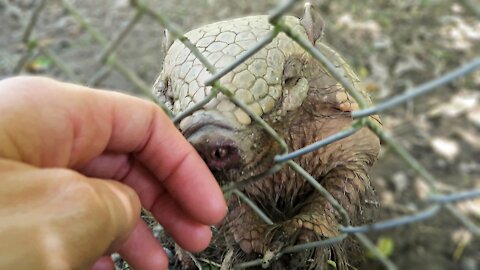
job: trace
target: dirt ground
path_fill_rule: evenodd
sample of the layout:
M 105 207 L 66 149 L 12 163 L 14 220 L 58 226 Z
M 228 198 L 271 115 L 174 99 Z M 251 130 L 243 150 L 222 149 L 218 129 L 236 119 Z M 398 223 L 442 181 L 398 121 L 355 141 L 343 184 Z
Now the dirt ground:
M 325 1 L 319 5 L 326 22 L 325 41 L 342 54 L 358 73 L 377 102 L 405 92 L 408 88 L 438 77 L 450 70 L 480 56 L 480 19 L 458 1 L 436 0 L 413 0 L 399 1 L 377 0 L 349 1 L 343 0 Z M 385 129 L 404 146 L 443 184 L 441 189 L 448 192 L 480 187 L 480 70 L 427 95 L 381 114 Z M 446 211 L 427 221 L 379 233 L 369 234 L 384 250 L 400 269 L 480 269 L 480 239 L 470 233 Z M 51 0 L 41 15 L 33 34 L 34 38 L 48 47 L 71 68 L 78 82 L 86 82 L 102 67 L 95 58 L 103 49 L 57 4 Z M 386 146 L 371 175 L 379 197 L 379 219 L 395 217 L 416 212 L 429 206 L 422 199 L 427 196 L 425 181 L 420 178 Z M 248 14 L 266 14 L 277 2 L 272 0 L 261 1 L 245 0 L 178 0 L 174 1 L 150 1 L 152 7 L 166 15 L 185 31 L 207 23 Z M 148 83 L 152 84 L 161 67 L 162 57 L 163 28 L 146 16 L 121 45 L 116 55 Z M 10 76 L 25 50 L 21 43 L 22 30 L 37 0 L 0 0 L 0 77 Z M 127 19 L 132 17 L 134 13 L 127 0 L 84 1 L 70 1 L 107 39 L 112 39 Z M 51 59 L 35 55 L 22 72 L 47 75 L 62 79 L 68 79 L 53 65 Z M 100 83 L 101 87 L 126 91 L 132 94 L 139 94 L 133 85 L 117 72 L 113 71 Z M 480 226 L 480 199 L 460 204 L 458 209 L 468 215 Z M 360 269 L 382 269 L 373 259 L 369 259 Z M 303 4 L 299 3 L 290 14 L 301 16 Z M 472 0 L 478 7 L 480 1 Z

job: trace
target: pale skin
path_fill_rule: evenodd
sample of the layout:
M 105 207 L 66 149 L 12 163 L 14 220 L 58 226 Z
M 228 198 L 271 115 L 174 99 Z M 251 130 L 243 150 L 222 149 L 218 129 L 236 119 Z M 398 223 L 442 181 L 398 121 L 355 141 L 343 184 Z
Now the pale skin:
M 150 102 L 114 92 L 97 90 L 44 78 L 18 77 L 0 81 L 0 269 L 113 269 L 113 263 L 108 255 L 117 250 L 136 270 L 167 269 L 168 260 L 163 249 L 139 217 L 141 206 L 149 210 L 181 247 L 197 253 L 207 246 L 211 238 L 210 225 L 221 222 L 227 210 L 222 193 L 206 165 L 158 106 Z

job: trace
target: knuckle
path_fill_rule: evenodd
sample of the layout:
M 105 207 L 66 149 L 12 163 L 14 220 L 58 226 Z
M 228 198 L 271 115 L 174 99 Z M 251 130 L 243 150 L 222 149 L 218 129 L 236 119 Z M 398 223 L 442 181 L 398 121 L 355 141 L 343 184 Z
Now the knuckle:
M 71 179 L 73 180 L 78 179 L 82 176 L 80 174 L 72 170 L 67 169 L 63 168 L 55 168 L 51 169 L 46 169 L 46 171 L 52 178 L 53 179 L 60 181 L 63 181 Z
M 61 194 L 61 199 L 70 207 L 75 207 L 77 214 L 87 215 L 89 216 L 99 214 L 98 216 L 104 216 L 107 211 L 102 195 L 101 186 L 93 180 L 90 180 L 82 175 L 74 171 L 66 169 L 49 169 L 49 174 L 51 179 L 56 182 L 59 194 Z

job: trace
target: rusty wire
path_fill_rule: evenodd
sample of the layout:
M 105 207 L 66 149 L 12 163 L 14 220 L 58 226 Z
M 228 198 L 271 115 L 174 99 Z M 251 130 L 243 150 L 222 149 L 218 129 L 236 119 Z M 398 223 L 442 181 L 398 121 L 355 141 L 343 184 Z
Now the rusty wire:
M 138 75 L 116 56 L 115 52 L 129 33 L 143 17 L 148 16 L 154 19 L 158 24 L 166 29 L 189 49 L 213 75 L 205 81 L 205 85 L 213 87 L 210 95 L 184 112 L 174 115 L 164 106 L 160 104 L 176 123 L 200 109 L 219 93 L 223 94 L 246 113 L 282 146 L 283 153 L 274 158 L 275 165 L 268 170 L 239 183 L 230 184 L 223 187 L 224 192 L 236 196 L 250 206 L 267 224 L 272 224 L 271 219 L 240 191 L 243 187 L 278 171 L 285 166 L 289 166 L 298 173 L 329 201 L 342 219 L 342 224 L 339 229 L 340 235 L 329 239 L 288 247 L 273 255 L 274 259 L 278 259 L 284 254 L 330 245 L 340 242 L 349 235 L 353 235 L 382 262 L 386 269 L 396 269 L 395 264 L 388 259 L 363 233 L 383 230 L 423 221 L 436 215 L 443 209 L 448 211 L 474 234 L 480 237 L 480 229 L 465 215 L 456 209 L 453 203 L 480 197 L 480 189 L 463 191 L 447 194 L 440 193 L 437 187 L 439 183 L 402 145 L 380 128 L 369 117 L 375 114 L 392 108 L 426 93 L 439 89 L 439 87 L 468 74 L 480 68 L 480 58 L 474 59 L 469 63 L 431 81 L 414 88 L 404 94 L 387 100 L 375 106 L 368 107 L 366 100 L 320 51 L 307 40 L 287 26 L 281 19 L 299 0 L 284 0 L 272 11 L 269 20 L 273 27 L 267 35 L 224 69 L 217 70 L 166 16 L 156 11 L 143 0 L 132 0 L 130 4 L 135 13 L 118 32 L 110 42 L 86 20 L 84 16 L 68 0 L 57 0 L 70 16 L 89 33 L 92 38 L 102 46 L 102 50 L 95 59 L 104 65 L 89 81 L 95 85 L 113 69 L 120 73 L 134 85 L 145 96 L 155 100 L 150 87 Z M 236 98 L 231 91 L 220 84 L 220 79 L 225 75 L 268 44 L 282 31 L 320 62 L 325 68 L 359 104 L 360 110 L 352 112 L 353 121 L 351 126 L 336 134 L 298 150 L 291 152 L 284 140 L 260 117 L 254 113 L 241 101 Z M 410 215 L 355 227 L 351 226 L 347 212 L 322 185 L 292 159 L 318 149 L 326 145 L 350 136 L 363 127 L 367 127 L 392 148 L 394 152 L 422 178 L 429 184 L 429 196 L 424 200 L 429 206 Z M 22 36 L 22 41 L 25 47 L 23 55 L 14 69 L 13 74 L 20 72 L 34 52 L 48 56 L 56 67 L 70 80 L 80 82 L 75 75 L 64 62 L 49 49 L 47 45 L 40 44 L 31 36 L 46 1 L 43 0 L 38 2 L 26 24 Z M 236 270 L 263 264 L 263 258 L 235 265 Z

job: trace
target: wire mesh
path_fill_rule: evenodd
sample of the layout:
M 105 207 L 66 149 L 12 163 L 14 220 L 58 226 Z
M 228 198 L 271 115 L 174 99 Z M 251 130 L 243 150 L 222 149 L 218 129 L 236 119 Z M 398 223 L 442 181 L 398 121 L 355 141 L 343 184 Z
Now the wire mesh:
M 294 0 L 282 1 L 271 13 L 269 21 L 274 27 L 267 35 L 224 69 L 217 70 L 166 16 L 150 7 L 144 0 L 130 0 L 131 8 L 135 10 L 134 14 L 118 32 L 110 42 L 95 28 L 87 20 L 68 0 L 56 0 L 74 20 L 85 29 L 96 42 L 103 48 L 94 59 L 104 66 L 88 80 L 89 85 L 96 86 L 111 69 L 116 70 L 132 83 L 144 95 L 154 100 L 150 86 L 144 81 L 116 55 L 116 51 L 135 26 L 143 17 L 148 16 L 171 33 L 174 38 L 180 40 L 200 61 L 212 75 L 204 84 L 212 87 L 211 95 L 180 114 L 174 115 L 163 105 L 164 110 L 172 117 L 172 121 L 177 123 L 201 108 L 221 92 L 253 119 L 258 124 L 281 146 L 283 153 L 274 158 L 275 165 L 269 170 L 244 181 L 222 187 L 225 193 L 237 196 L 254 210 L 266 224 L 273 223 L 267 215 L 241 192 L 242 188 L 251 183 L 279 171 L 283 167 L 288 166 L 299 174 L 329 201 L 342 219 L 339 236 L 315 242 L 288 247 L 273 255 L 273 259 L 277 259 L 286 254 L 334 244 L 342 241 L 349 235 L 354 235 L 365 248 L 369 250 L 382 262 L 386 269 L 394 269 L 398 268 L 363 233 L 388 229 L 426 220 L 435 216 L 443 210 L 448 211 L 474 234 L 480 238 L 480 228 L 464 214 L 456 209 L 454 203 L 480 197 L 480 189 L 454 192 L 446 195 L 438 190 L 439 181 L 396 140 L 368 117 L 387 110 L 437 89 L 480 68 L 480 58 L 475 58 L 470 62 L 430 81 L 410 89 L 403 94 L 384 101 L 375 106 L 369 107 L 365 99 L 325 56 L 308 41 L 285 24 L 282 19 L 298 1 Z M 352 112 L 353 121 L 350 127 L 336 134 L 290 153 L 286 143 L 269 124 L 253 112 L 227 88 L 221 85 L 220 79 L 273 40 L 278 34 L 283 32 L 314 57 L 340 83 L 359 105 L 360 109 Z M 392 150 L 422 178 L 429 184 L 429 196 L 424 200 L 428 207 L 409 215 L 355 227 L 350 225 L 350 218 L 344 208 L 320 183 L 298 164 L 293 159 L 351 135 L 366 126 L 386 143 Z M 53 64 L 70 80 L 81 83 L 72 70 L 49 47 L 36 41 L 31 35 L 47 1 L 42 0 L 37 2 L 23 31 L 22 40 L 24 47 L 24 55 L 19 60 L 12 73 L 18 73 L 24 68 L 27 61 L 36 53 L 44 54 L 53 60 Z M 237 269 L 247 268 L 265 263 L 265 259 L 258 259 L 236 265 Z

